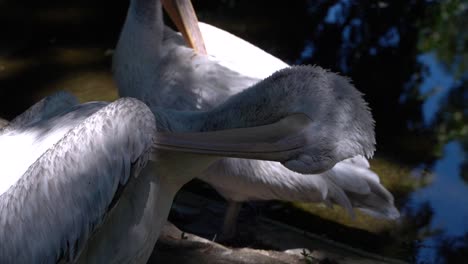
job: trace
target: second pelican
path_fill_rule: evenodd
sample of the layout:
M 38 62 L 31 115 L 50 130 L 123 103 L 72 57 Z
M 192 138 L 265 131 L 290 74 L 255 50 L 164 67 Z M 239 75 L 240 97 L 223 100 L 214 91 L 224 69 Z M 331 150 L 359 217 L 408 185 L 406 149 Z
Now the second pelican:
M 238 93 L 277 70 L 288 67 L 287 64 L 245 41 L 227 32 L 200 22 L 202 37 L 189 0 L 176 1 L 166 0 L 162 1 L 178 27 L 191 45 L 197 52 L 186 46 L 182 37 L 163 24 L 161 1 L 157 0 L 131 0 L 126 20 L 117 45 L 113 61 L 114 76 L 121 96 L 130 96 L 141 99 L 152 108 L 162 107 L 183 110 L 207 110 L 219 105 L 232 95 Z M 210 184 L 230 202 L 223 228 L 224 237 L 233 236 L 235 220 L 240 207 L 238 202 L 249 200 L 262 200 L 275 199 L 293 201 L 336 203 L 344 207 L 353 215 L 353 206 L 375 216 L 394 219 L 400 215 L 394 205 L 393 196 L 380 184 L 378 175 L 371 171 L 367 159 L 361 155 L 339 163 L 333 168 L 321 174 L 307 175 L 291 172 L 276 162 L 248 160 L 228 158 L 217 162 L 197 177 Z M 316 67 L 311 69 L 314 75 L 321 78 L 311 79 L 311 85 L 323 90 L 330 86 L 340 92 L 341 86 L 350 85 L 345 79 Z M 341 142 L 339 133 L 331 125 L 338 120 L 329 119 L 326 111 L 314 103 L 311 107 L 321 112 L 322 123 L 330 125 L 319 128 L 324 133 L 335 134 L 337 142 Z M 340 101 L 331 100 L 324 95 L 317 99 L 338 108 L 344 107 Z M 343 112 L 343 119 L 336 125 L 343 126 L 348 113 Z M 265 118 L 256 112 L 251 112 L 252 117 Z M 341 98 L 346 98 L 348 93 L 336 94 Z M 203 37 L 206 41 L 206 50 L 203 44 Z M 284 99 L 283 104 L 291 103 Z M 314 144 L 323 144 L 318 141 Z

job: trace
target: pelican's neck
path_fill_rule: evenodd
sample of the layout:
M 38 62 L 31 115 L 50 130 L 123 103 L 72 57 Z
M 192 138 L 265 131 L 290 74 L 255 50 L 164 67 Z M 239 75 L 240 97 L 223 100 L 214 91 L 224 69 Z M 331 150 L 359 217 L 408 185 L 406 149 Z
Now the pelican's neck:
M 130 5 L 129 11 L 134 15 L 136 20 L 140 22 L 143 25 L 149 27 L 158 27 L 161 31 L 163 27 L 163 22 L 161 2 L 158 0 L 131 0 Z
M 156 118 L 157 130 L 163 132 L 171 131 L 172 132 L 197 132 L 204 131 L 203 127 L 206 122 L 207 117 L 209 116 L 209 112 L 187 111 L 180 111 L 169 109 L 165 109 L 161 107 L 151 107 L 150 107 Z
M 156 118 L 157 130 L 161 132 L 202 132 L 222 130 L 238 128 L 247 128 L 271 124 L 278 121 L 282 118 L 288 115 L 288 107 L 281 106 L 277 108 L 270 104 L 262 104 L 263 100 L 258 100 L 260 96 L 251 94 L 253 97 L 245 96 L 235 96 L 223 104 L 210 111 L 184 111 L 174 110 L 156 106 L 150 103 L 148 105 L 152 111 Z
M 298 110 L 293 102 L 301 95 L 292 93 L 293 89 L 287 89 L 295 84 L 286 84 L 278 85 L 273 78 L 268 78 L 243 91 L 242 92 L 230 97 L 227 101 L 206 113 L 205 121 L 201 126 L 202 131 L 252 127 L 270 124 L 276 122 L 285 117 L 296 112 L 304 113 Z
M 146 87 L 152 87 L 148 80 L 152 80 L 157 73 L 158 64 L 161 59 L 163 51 L 164 24 L 162 14 L 162 7 L 159 0 L 132 0 L 130 4 L 125 22 L 121 32 L 113 58 L 113 76 L 118 87 L 120 96 L 131 96 L 142 100 L 147 97 Z

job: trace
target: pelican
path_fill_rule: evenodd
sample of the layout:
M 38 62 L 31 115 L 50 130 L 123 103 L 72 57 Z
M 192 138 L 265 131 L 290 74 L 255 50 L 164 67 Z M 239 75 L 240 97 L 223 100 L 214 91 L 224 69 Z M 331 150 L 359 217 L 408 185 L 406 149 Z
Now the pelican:
M 79 104 L 73 96 L 64 92 L 44 99 L 16 118 L 0 131 L 0 159 L 2 171 L 0 184 L 0 263 L 146 263 L 167 217 L 175 194 L 185 183 L 199 175 L 222 157 L 246 158 L 277 161 L 287 168 L 300 173 L 319 173 L 330 169 L 339 161 L 358 155 L 372 155 L 375 143 L 372 117 L 360 93 L 344 78 L 316 67 L 296 66 L 278 72 L 238 94 L 209 111 L 180 111 L 157 107 L 150 108 L 135 98 L 123 98 L 111 103 L 97 102 Z
M 203 23 L 198 24 L 190 1 L 131 0 L 126 19 L 113 57 L 113 73 L 120 95 L 134 97 L 143 101 L 152 109 L 163 107 L 186 111 L 209 110 L 221 104 L 229 97 L 240 92 L 276 71 L 289 66 L 287 64 L 232 34 Z M 219 193 L 229 201 L 229 205 L 223 226 L 222 237 L 229 238 L 233 236 L 235 229 L 235 220 L 240 208 L 240 202 L 248 200 L 266 200 L 275 199 L 291 201 L 322 202 L 328 205 L 338 204 L 346 208 L 352 216 L 354 207 L 374 216 L 395 219 L 400 215 L 394 205 L 393 196 L 380 184 L 378 175 L 370 170 L 368 161 L 365 157 L 357 155 L 339 163 L 334 167 L 320 174 L 306 175 L 286 169 L 278 162 L 225 158 L 215 163 L 197 177 L 213 186 Z M 311 70 L 317 77 L 325 74 L 334 77 L 327 79 L 316 79 L 310 84 L 319 89 L 332 86 L 341 91 L 341 86 L 349 85 L 348 80 L 314 66 Z M 161 5 L 164 5 L 182 34 L 193 48 L 187 47 L 182 36 L 164 25 Z M 337 120 L 327 119 L 328 113 L 317 105 L 310 105 L 324 116 L 323 124 L 331 124 Z M 316 98 L 339 108 L 342 104 L 317 95 Z M 324 132 L 337 135 L 334 126 L 317 128 Z M 266 118 L 254 111 L 251 117 Z M 344 93 L 337 96 L 344 98 L 349 95 Z M 284 104 L 290 104 L 286 99 Z M 348 114 L 343 112 L 344 117 Z

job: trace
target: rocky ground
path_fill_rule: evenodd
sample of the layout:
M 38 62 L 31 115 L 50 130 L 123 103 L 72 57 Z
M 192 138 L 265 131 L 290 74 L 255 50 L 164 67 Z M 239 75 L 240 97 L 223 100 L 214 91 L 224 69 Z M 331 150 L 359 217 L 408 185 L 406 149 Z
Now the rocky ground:
M 230 263 L 239 264 L 262 263 L 328 263 L 353 264 L 390 263 L 395 264 L 404 262 L 374 254 L 328 239 L 262 216 L 256 216 L 254 221 L 249 221 L 248 226 L 239 224 L 239 228 L 248 233 L 248 239 L 243 238 L 242 241 L 227 241 L 226 246 L 216 242 L 216 236 L 208 239 L 182 231 L 170 223 L 166 225 L 155 248 L 153 255 L 148 263 Z M 222 207 L 219 202 L 187 191 L 182 191 L 176 198 L 172 211 L 183 211 L 187 212 L 192 208 L 190 215 L 190 224 L 178 223 L 182 227 L 186 227 L 199 233 L 208 232 L 204 229 L 216 228 L 215 220 L 213 215 L 207 217 L 204 209 L 205 215 L 194 213 L 199 208 L 210 208 Z

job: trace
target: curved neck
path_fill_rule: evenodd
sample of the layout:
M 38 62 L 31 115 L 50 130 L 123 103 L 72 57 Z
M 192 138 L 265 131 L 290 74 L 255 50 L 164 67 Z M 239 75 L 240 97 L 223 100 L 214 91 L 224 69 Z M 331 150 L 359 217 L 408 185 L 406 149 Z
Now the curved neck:
M 206 112 L 205 122 L 201 126 L 202 131 L 242 128 L 252 127 L 266 125 L 274 123 L 287 116 L 296 113 L 303 113 L 303 111 L 296 111 L 294 101 L 295 101 L 294 94 L 291 93 L 292 89 L 287 89 L 293 85 L 289 84 L 279 85 L 269 78 L 260 82 L 253 86 L 235 95 L 230 97 L 227 101 L 213 109 L 212 111 Z
M 174 110 L 162 107 L 156 107 L 150 104 L 149 106 L 156 118 L 157 130 L 161 132 L 204 132 L 230 129 L 255 127 L 272 124 L 287 116 L 295 113 L 294 109 L 287 103 L 281 103 L 278 98 L 287 98 L 287 94 L 279 93 L 273 94 L 267 90 L 272 86 L 267 83 L 261 82 L 255 86 L 229 98 L 226 102 L 215 108 L 209 111 L 184 111 Z M 302 114 L 302 111 L 297 112 Z

